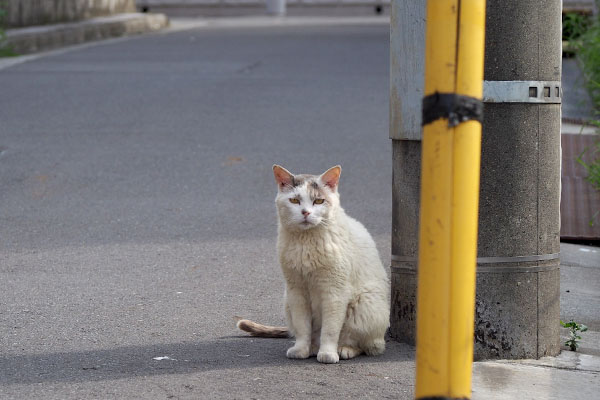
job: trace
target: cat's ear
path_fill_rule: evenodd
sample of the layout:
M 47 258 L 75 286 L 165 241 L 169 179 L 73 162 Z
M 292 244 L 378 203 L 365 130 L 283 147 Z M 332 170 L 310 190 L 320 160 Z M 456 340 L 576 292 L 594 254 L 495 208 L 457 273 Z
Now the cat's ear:
M 341 166 L 337 165 L 329 169 L 324 173 L 320 176 L 320 180 L 327 186 L 331 188 L 334 192 L 337 188 L 341 172 Z
M 273 170 L 275 179 L 278 185 L 279 190 L 283 190 L 285 187 L 289 187 L 293 186 L 293 175 L 289 171 L 282 167 L 278 165 L 273 165 Z

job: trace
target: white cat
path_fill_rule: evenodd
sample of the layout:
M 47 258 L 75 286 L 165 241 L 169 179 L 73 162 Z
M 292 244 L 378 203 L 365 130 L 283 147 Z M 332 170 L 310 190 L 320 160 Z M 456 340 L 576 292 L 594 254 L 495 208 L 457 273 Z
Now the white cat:
M 385 351 L 384 335 L 389 325 L 389 280 L 381 262 L 373 239 L 362 224 L 347 215 L 341 207 L 337 188 L 341 170 L 340 166 L 332 167 L 320 176 L 306 175 L 294 175 L 281 166 L 274 165 L 273 169 L 278 188 L 276 203 L 279 219 L 277 247 L 282 271 L 286 282 L 285 306 L 288 328 L 267 326 L 246 320 L 238 320 L 238 327 L 256 336 L 279 337 L 295 336 L 295 345 L 287 350 L 287 357 L 301 359 L 316 355 L 319 362 L 336 364 L 340 359 L 350 359 L 360 354 L 377 355 Z

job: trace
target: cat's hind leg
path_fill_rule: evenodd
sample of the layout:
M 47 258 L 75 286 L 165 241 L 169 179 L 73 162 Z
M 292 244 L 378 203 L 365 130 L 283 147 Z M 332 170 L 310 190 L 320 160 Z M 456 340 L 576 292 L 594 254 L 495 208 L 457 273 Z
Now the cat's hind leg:
M 311 343 L 309 356 L 312 357 L 317 356 L 319 349 L 319 347 L 320 345 L 318 340 L 316 341 L 313 340 Z
M 363 345 L 362 347 L 367 355 L 374 356 L 383 354 L 385 350 L 385 340 L 382 338 L 378 338 L 376 339 L 368 342 L 364 344 Z
M 312 327 L 311 338 L 310 353 L 310 357 L 317 356 L 320 346 L 320 340 L 321 322 L 319 312 L 319 310 L 312 308 Z
M 320 346 L 320 336 L 319 338 L 320 331 L 320 327 L 319 329 L 315 331 L 314 328 L 311 338 L 310 353 L 310 357 L 317 356 Z
M 344 359 L 345 360 L 353 358 L 361 354 L 362 354 L 362 350 L 357 347 L 345 346 L 342 346 L 338 347 L 338 352 L 340 359 Z
M 356 340 L 351 339 L 352 333 L 347 330 L 348 329 L 343 329 L 340 338 L 338 349 L 338 353 L 340 358 L 345 360 L 353 358 L 363 353 Z
M 368 355 L 381 355 L 385 350 L 385 333 L 389 325 L 389 307 L 386 297 L 374 291 L 363 293 L 350 305 L 346 322 L 347 328 L 351 335 L 351 338 L 357 342 L 356 347 Z

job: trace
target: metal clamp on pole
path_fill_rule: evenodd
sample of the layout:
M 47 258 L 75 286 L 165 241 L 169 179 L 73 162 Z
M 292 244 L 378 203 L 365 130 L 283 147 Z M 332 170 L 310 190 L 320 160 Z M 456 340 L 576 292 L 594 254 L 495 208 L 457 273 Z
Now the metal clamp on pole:
M 561 81 L 486 81 L 483 82 L 483 102 L 488 103 L 526 103 L 549 104 L 560 104 L 562 101 Z

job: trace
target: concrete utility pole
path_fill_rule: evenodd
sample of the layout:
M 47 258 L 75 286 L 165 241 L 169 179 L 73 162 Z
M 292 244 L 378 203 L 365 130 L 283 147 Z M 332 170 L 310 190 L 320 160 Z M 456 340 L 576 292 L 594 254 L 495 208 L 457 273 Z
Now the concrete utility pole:
M 392 287 L 392 308 L 390 332 L 398 341 L 415 344 L 416 320 L 417 256 L 418 252 L 421 154 L 421 107 L 424 94 L 424 60 L 426 1 L 392 0 L 390 35 L 390 72 L 390 135 L 393 151 L 393 199 L 392 222 L 392 263 L 391 267 Z
M 559 326 L 560 178 L 560 154 L 562 37 L 561 0 L 488 0 L 487 13 L 484 101 L 489 102 L 485 105 L 483 130 L 476 319 L 476 354 L 481 358 L 536 358 L 559 353 Z
M 561 2 L 557 0 L 488 0 L 486 10 L 486 40 L 482 153 L 475 330 L 475 358 L 536 358 L 559 353 L 559 243 L 561 55 Z M 415 135 L 416 120 L 420 114 L 422 92 L 414 96 L 415 82 L 422 84 L 423 40 L 416 40 L 424 31 L 425 1 L 392 0 L 391 37 L 391 108 L 390 135 L 393 140 L 393 163 L 392 300 L 391 333 L 397 340 L 414 344 L 415 339 L 417 227 L 420 159 L 420 136 Z

